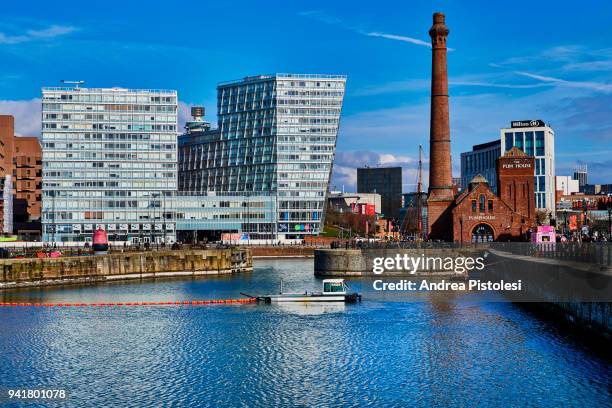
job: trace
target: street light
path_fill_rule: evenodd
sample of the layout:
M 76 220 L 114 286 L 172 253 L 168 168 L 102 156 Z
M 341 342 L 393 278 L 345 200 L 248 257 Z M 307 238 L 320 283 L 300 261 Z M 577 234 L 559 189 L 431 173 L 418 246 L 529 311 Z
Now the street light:
M 608 222 L 609 226 L 608 231 L 608 235 L 609 239 L 612 239 L 612 204 L 609 204 L 608 207 Z

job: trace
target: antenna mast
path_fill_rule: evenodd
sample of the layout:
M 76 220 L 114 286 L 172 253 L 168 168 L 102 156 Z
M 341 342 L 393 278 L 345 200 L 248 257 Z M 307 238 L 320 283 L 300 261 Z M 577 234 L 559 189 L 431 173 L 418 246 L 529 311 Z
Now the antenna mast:
M 65 84 L 69 84 L 74 85 L 77 89 L 86 82 L 82 80 L 77 81 L 67 80 L 61 80 L 61 83 Z

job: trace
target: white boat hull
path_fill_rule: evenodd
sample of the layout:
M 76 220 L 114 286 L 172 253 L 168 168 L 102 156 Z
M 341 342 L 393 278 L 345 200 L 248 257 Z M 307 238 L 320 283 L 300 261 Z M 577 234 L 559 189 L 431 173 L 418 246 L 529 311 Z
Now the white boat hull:
M 345 302 L 346 300 L 345 295 L 331 296 L 310 296 L 304 295 L 300 296 L 279 295 L 275 296 L 268 296 L 270 302 Z

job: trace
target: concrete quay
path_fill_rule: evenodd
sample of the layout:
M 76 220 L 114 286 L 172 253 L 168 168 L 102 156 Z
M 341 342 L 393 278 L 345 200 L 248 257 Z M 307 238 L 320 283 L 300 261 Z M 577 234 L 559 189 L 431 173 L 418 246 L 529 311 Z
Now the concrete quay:
M 161 278 L 185 276 L 218 275 L 253 271 L 252 258 L 250 249 L 238 248 L 226 249 L 178 250 L 115 253 L 106 255 L 48 258 L 4 259 L 0 260 L 0 289 L 70 284 L 78 283 L 105 282 L 119 280 Z

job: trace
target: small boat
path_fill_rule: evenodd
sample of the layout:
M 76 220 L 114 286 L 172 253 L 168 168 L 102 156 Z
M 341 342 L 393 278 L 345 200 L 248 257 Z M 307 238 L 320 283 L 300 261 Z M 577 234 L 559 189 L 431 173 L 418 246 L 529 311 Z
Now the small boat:
M 259 296 L 255 296 L 259 300 L 267 303 L 286 302 L 352 302 L 361 301 L 361 295 L 355 292 L 351 292 L 348 286 L 343 279 L 323 279 L 323 292 L 310 292 L 306 291 L 302 293 L 283 293 L 282 279 L 280 283 L 280 289 L 278 294 Z

